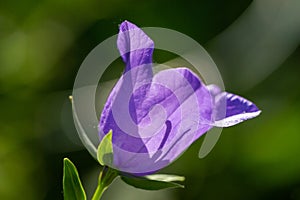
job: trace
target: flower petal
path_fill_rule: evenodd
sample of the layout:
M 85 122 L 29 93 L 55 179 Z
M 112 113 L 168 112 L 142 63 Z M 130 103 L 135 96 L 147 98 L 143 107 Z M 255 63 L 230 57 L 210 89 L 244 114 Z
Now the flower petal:
M 152 70 L 152 55 L 154 46 L 153 42 L 143 31 L 133 24 L 126 21 L 121 24 L 117 44 L 122 58 L 126 65 L 124 73 L 113 89 L 108 99 L 101 115 L 99 126 L 99 131 L 100 141 L 111 129 L 113 133 L 112 137 L 113 151 L 113 167 L 124 172 L 141 175 L 150 174 L 168 165 L 181 155 L 191 144 L 213 126 L 220 126 L 222 127 L 231 126 L 247 119 L 257 116 L 260 112 L 254 104 L 243 98 L 229 93 L 223 92 L 216 86 L 210 86 L 206 87 L 196 75 L 187 68 L 180 68 L 164 70 L 160 72 L 153 77 Z
M 196 75 L 186 68 L 178 68 L 161 71 L 154 76 L 150 89 L 141 107 L 147 113 L 143 118 L 139 124 L 139 130 L 140 138 L 134 136 L 121 130 L 118 126 L 113 130 L 114 158 L 114 163 L 116 168 L 122 171 L 135 174 L 148 174 L 158 170 L 166 166 L 172 162 L 199 137 L 212 127 L 207 123 L 211 121 L 212 99 L 209 92 Z M 158 104 L 160 106 L 152 114 L 151 112 Z M 166 119 L 161 119 L 161 113 L 165 113 Z M 143 136 L 143 127 L 147 131 L 146 134 L 147 137 Z M 159 128 L 156 130 L 152 128 L 153 124 Z M 156 121 L 157 117 L 164 121 Z M 152 133 L 152 136 L 147 134 Z
M 222 92 L 220 87 L 216 86 L 218 85 L 210 84 L 212 85 L 208 85 L 206 86 L 212 96 L 213 97 L 214 97 L 221 93 Z
M 215 96 L 214 120 L 213 125 L 219 127 L 229 127 L 244 121 L 255 117 L 259 115 L 261 112 L 254 103 L 244 98 L 237 95 L 225 92 L 222 92 Z M 226 114 L 225 115 L 223 111 L 221 110 L 226 110 Z
M 144 97 L 149 89 L 153 74 L 152 71 L 152 56 L 154 45 L 153 41 L 140 29 L 135 25 L 127 21 L 124 21 L 119 28 L 120 29 L 117 42 L 117 45 L 121 56 L 126 65 L 123 75 L 117 83 L 110 94 L 105 105 L 100 118 L 99 129 L 100 141 L 103 137 L 115 124 L 114 120 L 111 118 L 113 117 L 112 108 L 113 104 L 118 105 L 122 105 L 126 101 L 136 88 L 140 87 L 140 91 L 133 99 L 130 105 L 130 112 L 127 107 L 122 106 L 121 112 L 128 114 L 123 116 L 125 118 L 130 117 L 134 118 L 134 121 L 138 121 L 139 116 L 142 115 L 138 111 L 137 107 L 141 104 L 141 101 Z M 118 91 L 127 91 L 122 93 Z
M 121 56 L 123 60 L 126 64 L 125 73 L 135 67 L 147 64 L 152 64 L 152 57 L 154 46 L 153 42 L 142 30 L 135 25 L 125 20 L 119 27 L 120 31 L 118 35 L 117 45 Z M 149 76 L 152 77 L 152 70 L 151 65 L 142 68 L 141 70 Z
M 105 135 L 111 130 L 113 131 L 112 140 L 114 147 L 114 154 L 122 157 L 122 155 L 117 152 L 118 147 L 125 148 L 125 151 L 131 150 L 135 151 L 139 150 L 147 152 L 145 149 L 144 141 L 138 137 L 139 132 L 137 128 L 137 123 L 140 121 L 141 117 L 145 115 L 144 109 L 139 109 L 149 90 L 153 74 L 152 73 L 152 54 L 154 46 L 153 41 L 139 28 L 127 21 L 125 21 L 120 26 L 120 31 L 118 37 L 117 44 L 122 58 L 126 64 L 126 67 L 122 76 L 115 86 L 110 94 L 102 112 L 99 125 L 99 136 L 101 141 Z M 114 166 L 120 170 L 123 168 L 119 167 L 117 159 L 113 159 L 116 160 Z

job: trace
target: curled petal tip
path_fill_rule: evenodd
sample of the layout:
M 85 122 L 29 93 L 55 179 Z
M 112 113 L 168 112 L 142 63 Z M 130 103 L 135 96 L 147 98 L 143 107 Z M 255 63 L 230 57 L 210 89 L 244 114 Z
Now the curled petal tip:
M 214 121 L 213 125 L 219 127 L 227 127 L 235 125 L 246 120 L 251 119 L 258 116 L 261 112 L 256 105 L 252 102 L 244 98 L 237 95 L 225 92 L 223 92 L 216 96 L 215 107 L 215 113 L 214 117 L 215 121 Z
M 122 22 L 119 27 L 120 32 L 125 32 L 131 29 L 137 29 L 138 27 L 132 23 L 126 20 Z

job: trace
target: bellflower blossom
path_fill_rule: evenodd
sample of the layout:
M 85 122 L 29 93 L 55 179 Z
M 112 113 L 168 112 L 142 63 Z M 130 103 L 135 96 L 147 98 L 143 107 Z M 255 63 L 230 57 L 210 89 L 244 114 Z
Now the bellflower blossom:
M 176 68 L 163 70 L 154 75 L 152 69 L 152 56 L 154 48 L 154 43 L 143 31 L 133 24 L 125 20 L 120 26 L 120 31 L 118 36 L 117 45 L 121 56 L 126 65 L 124 73 L 114 87 L 109 96 L 102 112 L 99 125 L 99 136 L 101 141 L 108 132 L 112 131 L 112 144 L 113 154 L 112 163 L 106 164 L 120 171 L 138 175 L 144 175 L 153 173 L 173 162 L 177 158 L 197 139 L 213 127 L 229 127 L 251 118 L 258 116 L 261 111 L 251 102 L 237 95 L 221 91 L 217 86 L 213 85 L 206 86 L 198 77 L 197 75 L 187 68 Z

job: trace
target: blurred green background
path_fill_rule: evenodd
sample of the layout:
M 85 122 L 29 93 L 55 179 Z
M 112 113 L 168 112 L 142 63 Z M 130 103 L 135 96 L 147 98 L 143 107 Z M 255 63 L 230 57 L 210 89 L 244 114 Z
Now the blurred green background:
M 128 20 L 142 27 L 148 26 L 170 28 L 188 35 L 205 47 L 215 61 L 223 77 L 226 90 L 245 96 L 255 102 L 263 111 L 260 117 L 234 127 L 224 129 L 220 139 L 211 153 L 203 159 L 198 159 L 198 153 L 202 140 L 195 142 L 189 150 L 174 163 L 162 171 L 186 176 L 185 189 L 148 192 L 132 188 L 117 180 L 104 195 L 103 199 L 135 200 L 140 199 L 172 200 L 257 199 L 300 199 L 300 86 L 299 81 L 300 67 L 300 3 L 296 0 L 263 0 L 259 1 L 241 0 L 230 0 L 226 1 L 210 0 L 187 1 L 179 0 L 155 0 L 151 1 L 129 0 L 93 0 L 89 1 L 31 0 L 19 1 L 0 1 L 0 191 L 0 199 L 50 199 L 63 199 L 62 190 L 62 159 L 68 156 L 77 166 L 84 185 L 89 195 L 93 192 L 99 171 L 97 163 L 82 146 L 74 127 L 68 97 L 71 93 L 76 74 L 84 58 L 95 46 L 108 37 L 118 32 L 118 25 L 124 20 Z M 105 80 L 118 77 L 121 73 L 120 69 L 110 69 Z M 164 62 L 168 59 L 164 52 L 156 54 L 155 61 Z

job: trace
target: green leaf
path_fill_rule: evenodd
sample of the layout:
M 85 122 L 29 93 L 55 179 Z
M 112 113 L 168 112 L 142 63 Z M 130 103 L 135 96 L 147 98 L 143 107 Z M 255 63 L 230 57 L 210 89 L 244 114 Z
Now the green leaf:
M 86 195 L 80 180 L 79 175 L 75 166 L 68 158 L 64 158 L 64 169 L 63 182 L 64 200 L 86 200 Z
M 99 163 L 104 166 L 104 165 L 108 166 L 112 166 L 113 160 L 113 154 L 112 137 L 112 130 L 110 130 L 103 138 L 98 147 L 97 156 Z
M 121 179 L 126 183 L 134 187 L 147 190 L 157 190 L 171 188 L 184 188 L 184 186 L 180 184 L 171 181 L 183 181 L 184 179 L 184 177 L 174 175 L 156 174 L 155 175 L 151 175 L 143 177 L 129 176 L 121 176 Z

